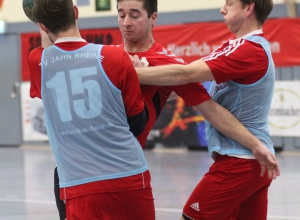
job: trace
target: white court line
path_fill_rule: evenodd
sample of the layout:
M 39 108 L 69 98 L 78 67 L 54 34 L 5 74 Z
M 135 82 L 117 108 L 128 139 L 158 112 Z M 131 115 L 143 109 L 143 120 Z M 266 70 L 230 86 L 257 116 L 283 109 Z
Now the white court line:
M 30 203 L 45 204 L 56 204 L 56 202 L 55 201 L 41 200 L 33 200 L 17 199 L 1 198 L 0 197 L 0 201 L 3 202 L 9 202 L 24 203 Z
M 20 199 L 16 199 L 0 198 L 0 201 L 3 202 L 9 202 L 24 203 L 28 203 L 45 204 L 57 204 L 53 201 L 43 200 L 30 200 Z M 300 217 L 284 216 L 278 216 L 268 215 L 268 220 L 275 219 L 293 220 L 300 220 Z M 158 212 L 166 212 L 181 213 L 182 211 L 182 209 L 178 209 L 162 208 L 156 208 L 154 209 Z
M 163 208 L 155 208 L 156 211 L 161 212 L 169 212 L 178 213 L 182 213 L 182 209 L 177 209 Z
M 289 216 L 291 217 L 285 216 L 272 216 L 268 215 L 268 217 L 267 215 L 268 219 L 277 219 L 292 220 L 299 220 L 300 218 L 300 217 L 293 217 Z

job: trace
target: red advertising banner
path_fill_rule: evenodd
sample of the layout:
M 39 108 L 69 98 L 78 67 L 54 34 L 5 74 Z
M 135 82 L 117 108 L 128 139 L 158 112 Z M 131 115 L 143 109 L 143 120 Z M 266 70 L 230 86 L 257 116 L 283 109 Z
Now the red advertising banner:
M 89 42 L 97 44 L 111 44 L 109 45 L 117 44 L 121 44 L 122 42 L 122 36 L 119 30 L 120 29 L 100 29 L 98 30 L 84 30 L 80 31 L 82 38 L 83 38 Z M 22 81 L 29 81 L 30 77 L 30 72 L 28 64 L 28 56 L 31 50 L 35 48 L 40 46 L 41 42 L 40 35 L 39 33 L 28 33 L 24 34 L 21 34 L 21 54 L 22 52 L 21 59 L 22 77 Z
M 4 0 L 0 0 L 0 10 L 2 10 Z
M 202 23 L 160 26 L 154 27 L 154 39 L 159 43 L 177 55 L 182 57 L 187 62 L 193 61 L 207 55 L 213 51 L 225 41 L 234 36 L 229 31 L 226 25 L 222 22 L 211 22 L 209 23 Z M 284 18 L 286 19 L 275 19 L 267 20 L 263 27 L 264 32 L 271 45 L 272 53 L 276 67 L 291 66 L 300 65 L 300 19 Z M 117 29 L 100 29 L 98 30 L 81 30 L 82 37 L 89 42 L 105 44 L 120 44 L 122 40 L 121 32 Z M 29 81 L 29 70 L 27 60 L 29 52 L 34 48 L 40 45 L 40 38 L 38 33 L 21 34 L 22 48 L 22 81 Z
M 193 61 L 207 55 L 213 51 L 225 41 L 233 36 L 225 24 L 220 22 L 216 23 L 201 23 L 155 27 L 154 32 L 154 39 L 162 45 L 177 55 L 182 57 L 187 62 Z M 300 18 L 294 19 L 287 18 L 285 19 L 275 19 L 267 20 L 263 26 L 263 30 L 271 45 L 272 53 L 276 67 L 291 66 L 300 65 Z
M 272 54 L 276 67 L 293 66 L 300 66 L 300 18 L 295 19 L 289 18 L 284 19 L 279 19 L 269 20 L 265 22 L 267 23 L 263 26 L 264 31 L 266 34 L 267 38 L 271 44 Z
M 21 34 L 21 67 L 22 81 L 29 81 L 30 79 L 30 72 L 28 62 L 28 56 L 31 50 L 41 45 L 41 41 L 40 34 L 38 33 L 28 33 L 24 34 Z

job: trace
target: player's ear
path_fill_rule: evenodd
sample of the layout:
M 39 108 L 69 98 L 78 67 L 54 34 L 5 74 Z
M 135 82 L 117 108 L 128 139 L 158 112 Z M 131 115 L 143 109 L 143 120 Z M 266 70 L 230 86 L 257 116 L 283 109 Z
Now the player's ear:
M 48 34 L 49 32 L 49 30 L 45 27 L 46 26 L 41 23 L 37 23 L 37 24 L 44 32 Z
M 150 20 L 152 26 L 156 23 L 158 15 L 158 14 L 159 13 L 155 12 L 151 15 Z
M 252 2 L 246 5 L 246 10 L 247 8 L 246 12 L 248 16 L 254 12 L 255 3 Z
M 79 11 L 77 6 L 75 5 L 74 5 L 75 19 L 77 20 L 79 16 Z

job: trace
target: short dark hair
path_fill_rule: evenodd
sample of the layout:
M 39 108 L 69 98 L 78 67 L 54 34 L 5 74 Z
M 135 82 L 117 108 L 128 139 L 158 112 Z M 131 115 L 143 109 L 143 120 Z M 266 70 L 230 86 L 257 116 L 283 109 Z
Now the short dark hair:
M 273 0 L 241 0 L 242 4 L 244 5 L 252 3 L 256 4 L 254 9 L 256 16 L 257 20 L 263 24 L 271 12 L 273 8 Z
M 143 2 L 143 8 L 147 11 L 148 17 L 149 19 L 150 17 L 153 13 L 157 12 L 157 0 L 137 0 L 135 1 L 139 1 Z M 123 1 L 125 0 L 117 0 L 117 6 L 118 8 L 118 3 Z
M 35 3 L 33 9 L 33 16 L 37 23 L 42 23 L 52 34 L 56 34 L 60 32 L 68 30 L 71 27 L 76 25 L 76 21 L 73 2 L 72 0 L 35 0 Z

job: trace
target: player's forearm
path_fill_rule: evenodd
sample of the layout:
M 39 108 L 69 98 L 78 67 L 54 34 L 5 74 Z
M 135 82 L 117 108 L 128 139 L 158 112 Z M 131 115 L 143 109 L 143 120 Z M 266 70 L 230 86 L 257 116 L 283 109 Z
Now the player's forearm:
M 201 113 L 209 123 L 213 126 L 220 132 L 226 136 L 252 151 L 253 153 L 257 148 L 264 147 L 264 145 L 244 127 L 231 113 L 221 106 L 213 101 L 214 100 L 210 100 L 197 106 L 195 106 Z M 204 108 L 203 105 L 207 105 Z M 209 102 L 209 105 L 206 103 Z
M 177 85 L 186 84 L 187 82 L 186 75 L 186 71 L 183 65 L 176 64 L 172 64 L 172 65 L 159 66 L 153 67 L 143 68 L 145 67 L 137 67 L 136 69 L 138 76 L 140 84 L 157 85 Z

